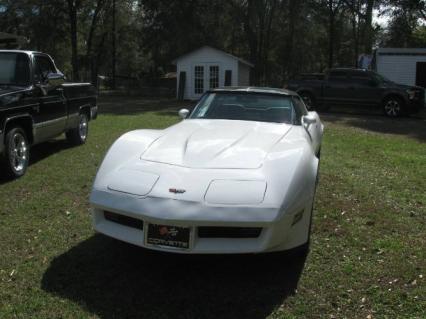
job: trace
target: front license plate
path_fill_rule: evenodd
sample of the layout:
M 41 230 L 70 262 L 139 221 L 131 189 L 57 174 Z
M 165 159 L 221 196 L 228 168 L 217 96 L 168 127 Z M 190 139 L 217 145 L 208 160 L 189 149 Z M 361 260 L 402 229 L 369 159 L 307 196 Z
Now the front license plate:
M 181 227 L 165 225 L 152 224 L 148 224 L 147 239 L 147 243 L 151 245 L 158 245 L 177 248 L 187 249 L 189 248 L 190 234 L 190 228 L 186 227 Z

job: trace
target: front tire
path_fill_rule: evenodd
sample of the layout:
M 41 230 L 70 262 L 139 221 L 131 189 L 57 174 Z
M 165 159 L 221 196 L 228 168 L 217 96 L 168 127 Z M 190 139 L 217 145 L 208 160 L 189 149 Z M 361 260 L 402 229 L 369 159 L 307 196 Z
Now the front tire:
M 79 118 L 78 126 L 66 132 L 66 137 L 69 142 L 73 145 L 81 145 L 85 143 L 87 139 L 89 130 L 89 127 L 88 122 L 89 124 L 88 116 L 85 114 L 81 114 L 80 113 Z
M 398 97 L 392 97 L 394 96 L 386 98 L 383 102 L 383 110 L 385 115 L 391 118 L 395 118 L 401 116 L 403 113 L 404 107 L 404 103 L 402 99 Z
M 24 175 L 27 169 L 29 162 L 29 145 L 27 137 L 25 131 L 20 127 L 15 127 L 10 130 L 6 135 L 5 140 L 5 164 L 4 162 L 5 172 L 6 176 L 12 178 L 18 178 Z

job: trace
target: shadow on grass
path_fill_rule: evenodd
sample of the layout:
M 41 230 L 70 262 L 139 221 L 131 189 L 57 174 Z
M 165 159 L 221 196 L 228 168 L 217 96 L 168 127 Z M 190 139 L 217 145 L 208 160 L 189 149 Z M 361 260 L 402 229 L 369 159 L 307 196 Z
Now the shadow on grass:
M 74 147 L 64 138 L 59 138 L 61 139 L 56 139 L 32 146 L 30 150 L 30 158 L 29 167 L 34 164 L 54 154 L 67 149 Z M 11 181 L 13 180 L 7 177 L 0 173 L 0 185 Z
M 321 118 L 327 122 L 341 124 L 346 126 L 358 128 L 377 133 L 392 134 L 414 138 L 422 142 L 426 142 L 426 116 L 424 112 L 410 116 L 401 117 L 395 119 L 389 118 L 383 115 L 378 115 L 371 112 L 362 112 L 353 108 L 346 108 L 341 110 L 334 110 L 327 112 L 320 113 Z
M 192 109 L 196 102 L 192 101 L 180 101 L 168 98 L 157 98 L 137 97 L 115 96 L 103 96 L 99 98 L 99 110 L 100 114 L 127 115 L 134 115 L 149 112 L 155 112 L 161 115 L 172 115 L 177 116 L 178 109 L 185 108 Z
M 89 311 L 103 318 L 265 318 L 289 296 L 294 293 L 305 262 L 305 257 L 282 258 L 277 255 L 238 255 L 228 256 L 220 255 L 204 256 L 164 254 L 125 244 L 100 235 L 95 235 L 52 261 L 42 280 L 42 288 L 46 291 L 78 303 Z
M 355 127 L 374 132 L 381 133 L 401 135 L 414 138 L 422 142 L 426 141 L 426 110 L 409 117 L 403 117 L 395 119 L 390 119 L 382 115 L 381 110 L 367 107 L 359 107 L 344 106 L 340 107 L 332 107 L 330 111 L 319 113 L 324 120 L 331 122 L 340 123 L 347 126 Z M 173 99 L 163 98 L 157 98 L 105 96 L 99 99 L 100 113 L 104 114 L 125 115 L 134 115 L 146 112 L 154 112 L 158 115 L 172 116 L 176 116 L 179 109 L 184 108 L 192 109 L 196 102 L 192 101 L 178 101 Z
M 62 151 L 67 149 L 77 147 L 70 144 L 65 138 L 62 137 L 57 139 L 51 140 L 31 147 L 30 160 L 29 166 L 30 165 L 34 164 L 54 154 Z

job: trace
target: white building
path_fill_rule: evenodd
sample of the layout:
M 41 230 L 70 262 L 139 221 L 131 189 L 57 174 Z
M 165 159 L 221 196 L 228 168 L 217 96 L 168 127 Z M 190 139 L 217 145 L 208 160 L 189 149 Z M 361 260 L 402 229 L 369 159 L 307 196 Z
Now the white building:
M 174 62 L 177 67 L 177 99 L 183 99 L 196 100 L 205 92 L 216 87 L 231 86 L 246 86 L 250 85 L 250 70 L 254 65 L 235 56 L 220 50 L 208 46 L 204 46 L 177 58 Z
M 416 85 L 426 87 L 426 48 L 380 48 L 376 50 L 374 58 L 373 67 L 378 73 L 397 83 L 409 85 Z

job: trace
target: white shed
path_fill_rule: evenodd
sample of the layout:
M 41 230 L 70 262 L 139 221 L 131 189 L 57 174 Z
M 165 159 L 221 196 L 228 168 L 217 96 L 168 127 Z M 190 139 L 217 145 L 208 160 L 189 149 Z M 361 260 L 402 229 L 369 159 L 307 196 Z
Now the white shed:
M 235 56 L 220 50 L 208 46 L 204 46 L 200 48 L 181 56 L 174 61 L 177 67 L 177 99 L 183 99 L 196 100 L 205 92 L 216 87 L 233 86 L 246 86 L 250 85 L 250 70 L 254 65 Z
M 397 83 L 409 85 L 416 85 L 426 87 L 426 48 L 380 48 L 376 50 L 375 56 L 374 69 L 380 74 Z

